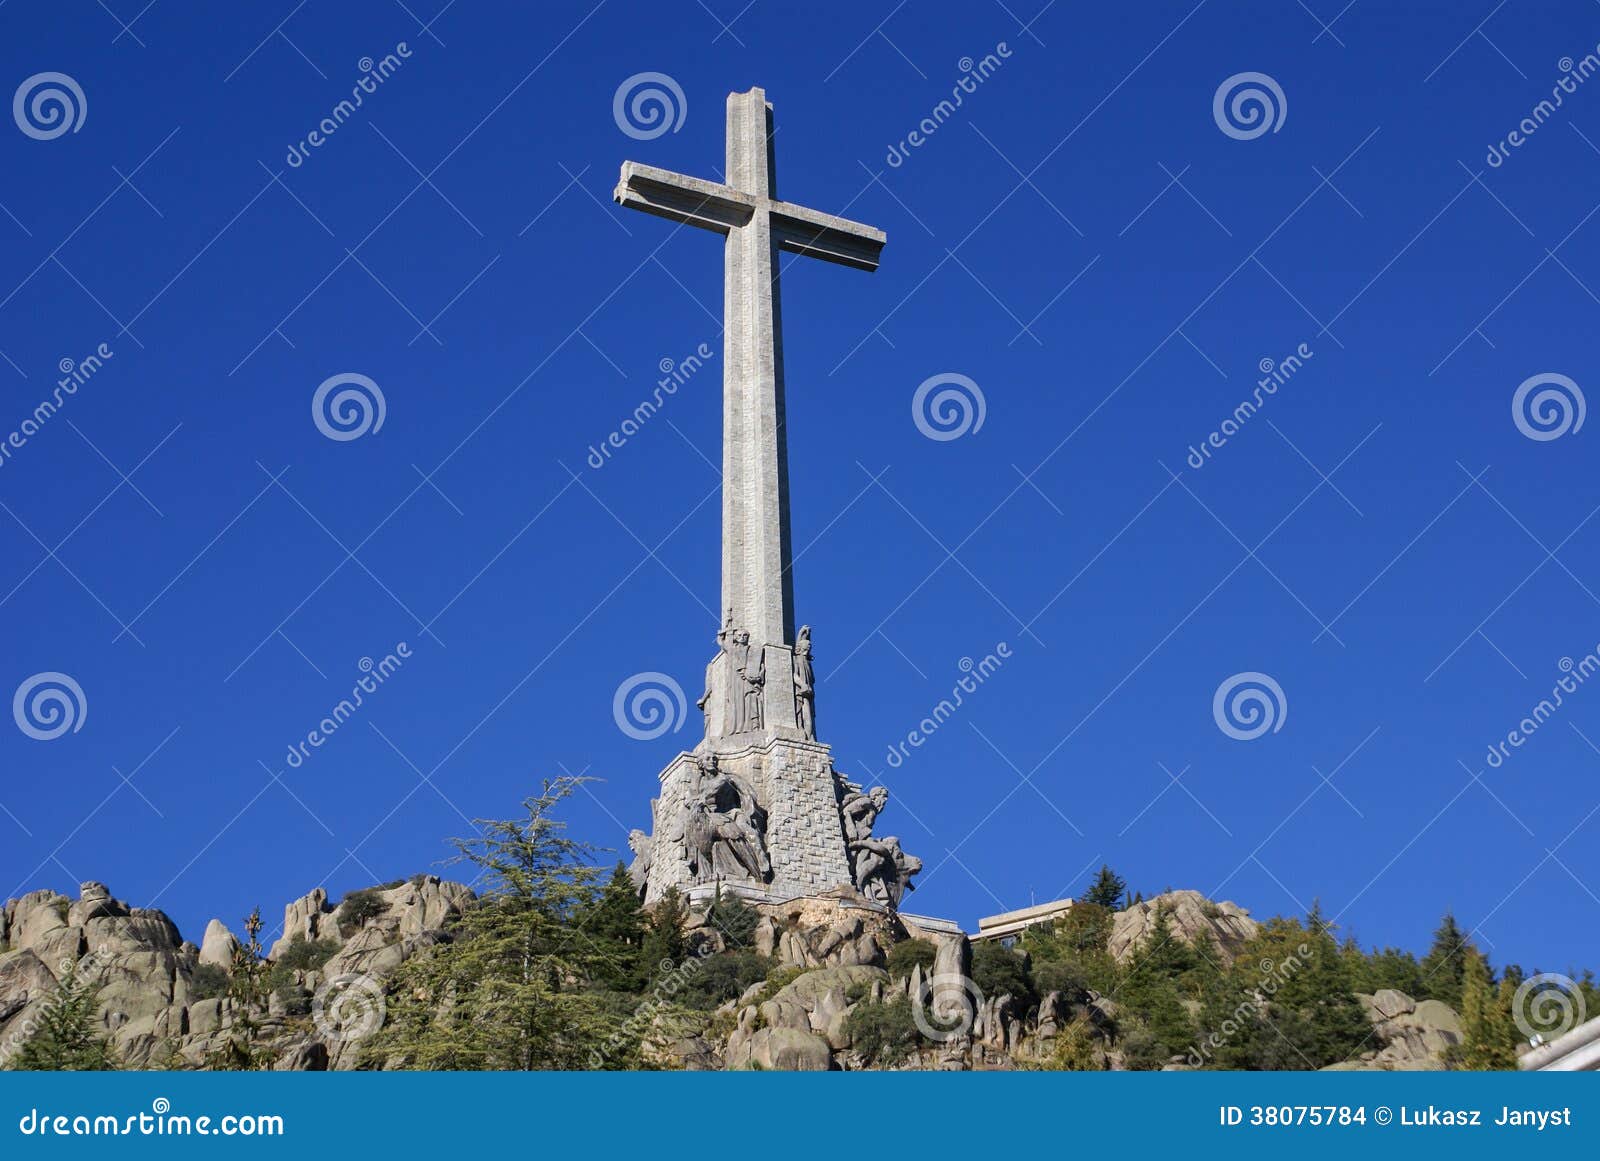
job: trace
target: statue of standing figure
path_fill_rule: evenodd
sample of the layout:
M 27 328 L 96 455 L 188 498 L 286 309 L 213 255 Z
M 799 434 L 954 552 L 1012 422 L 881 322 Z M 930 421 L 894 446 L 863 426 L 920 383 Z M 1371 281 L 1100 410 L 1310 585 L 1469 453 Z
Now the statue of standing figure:
M 748 631 L 742 629 L 737 632 L 734 656 L 742 688 L 736 703 L 736 733 L 762 729 L 764 724 L 763 689 L 765 681 L 764 646 L 759 644 L 752 646 Z
M 814 677 L 811 653 L 811 630 L 809 625 L 800 628 L 793 654 L 793 680 L 796 703 L 796 719 L 799 728 L 807 739 L 816 740 L 814 712 Z
M 731 606 L 727 609 L 725 620 L 715 639 L 720 656 L 707 666 L 705 691 L 696 704 L 702 710 L 704 717 L 704 729 L 707 737 L 711 736 L 711 707 L 713 699 L 716 695 L 716 680 L 717 662 L 723 654 L 730 654 L 734 644 L 733 610 Z

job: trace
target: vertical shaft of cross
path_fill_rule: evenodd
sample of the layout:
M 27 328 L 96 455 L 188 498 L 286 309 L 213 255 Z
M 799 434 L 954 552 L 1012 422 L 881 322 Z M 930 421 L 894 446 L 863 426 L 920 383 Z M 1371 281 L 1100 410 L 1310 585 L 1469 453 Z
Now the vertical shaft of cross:
M 793 644 L 794 626 L 788 472 L 777 247 L 770 214 L 758 211 L 743 225 L 729 230 L 725 244 L 724 435 L 722 606 L 757 644 Z M 776 199 L 771 110 L 762 89 L 729 95 L 727 110 L 727 184 L 767 202 Z

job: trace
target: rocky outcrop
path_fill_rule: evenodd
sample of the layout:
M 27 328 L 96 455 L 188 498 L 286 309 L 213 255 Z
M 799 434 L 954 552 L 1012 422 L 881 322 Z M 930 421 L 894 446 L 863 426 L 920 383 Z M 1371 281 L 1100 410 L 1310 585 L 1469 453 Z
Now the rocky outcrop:
M 1462 1042 L 1462 1027 L 1458 1015 L 1449 1005 L 1437 1000 L 1414 1001 L 1410 996 L 1393 989 L 1383 989 L 1372 995 L 1358 994 L 1358 998 L 1374 1028 L 1377 1047 L 1362 1054 L 1358 1059 L 1335 1067 L 1341 1070 L 1434 1071 L 1446 1068 L 1444 1057 L 1448 1050 Z
M 114 898 L 102 883 L 86 882 L 75 900 L 47 889 L 8 901 L 0 916 L 0 1063 L 29 1038 L 69 972 L 97 985 L 102 1028 L 120 1061 L 127 1067 L 196 1066 L 226 1042 L 239 1014 L 227 997 L 203 993 L 201 967 L 230 971 L 239 942 L 218 919 L 210 921 L 200 946 L 184 941 L 174 923 L 161 911 L 133 908 Z M 429 876 L 366 891 L 365 919 L 342 933 L 340 908 L 331 908 L 320 888 L 285 908 L 286 929 L 294 934 L 273 943 L 270 958 L 280 958 L 297 939 L 324 940 L 336 946 L 320 969 L 300 971 L 273 996 L 269 1012 L 256 1016 L 257 1039 L 271 1048 L 274 1068 L 311 1069 L 352 1064 L 357 1045 L 326 1036 L 305 1015 L 319 987 L 341 975 L 368 976 L 381 990 L 382 980 L 414 952 L 440 938 L 440 933 L 475 897 L 468 887 Z
M 1250 917 L 1249 912 L 1231 902 L 1215 903 L 1193 889 L 1166 892 L 1114 914 L 1112 931 L 1108 941 L 1108 949 L 1117 960 L 1125 962 L 1148 934 L 1155 921 L 1155 913 L 1158 908 L 1166 911 L 1169 925 L 1175 937 L 1192 946 L 1203 936 L 1209 936 L 1225 965 L 1230 965 L 1245 942 L 1257 934 L 1260 925 Z

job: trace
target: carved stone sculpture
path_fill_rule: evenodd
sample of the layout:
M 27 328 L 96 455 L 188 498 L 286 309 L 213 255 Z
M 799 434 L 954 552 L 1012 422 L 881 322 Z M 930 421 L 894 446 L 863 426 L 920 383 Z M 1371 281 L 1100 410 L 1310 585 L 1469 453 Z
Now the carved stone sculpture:
M 897 909 L 906 891 L 914 888 L 911 878 L 923 868 L 921 860 L 904 852 L 897 838 L 892 836 L 884 839 L 869 838 L 857 840 L 850 844 L 854 858 L 854 868 L 858 887 L 867 897 Z
M 642 830 L 635 828 L 630 831 L 628 842 L 635 857 L 629 868 L 629 875 L 635 887 L 642 895 L 647 887 L 653 859 L 653 839 Z
M 764 883 L 770 879 L 772 869 L 765 843 L 766 814 L 748 784 L 738 777 L 722 771 L 714 754 L 697 759 L 686 805 L 684 832 L 689 866 L 695 882 L 705 882 L 720 878 L 749 879 Z
M 886 805 L 889 793 L 883 786 L 878 786 L 863 794 L 859 789 L 851 789 L 845 795 L 840 806 L 845 835 L 848 843 L 871 838 L 872 828 L 878 815 Z
M 748 630 L 739 630 L 734 655 L 742 687 L 736 709 L 736 733 L 762 729 L 764 722 L 763 689 L 765 682 L 765 648 L 761 645 L 751 645 Z
M 718 668 L 715 660 L 706 669 L 706 686 L 702 696 L 697 702 L 697 706 L 703 711 L 705 735 L 711 737 L 712 707 L 713 699 L 718 695 L 716 675 Z M 719 655 L 729 653 L 733 646 L 735 631 L 733 625 L 733 609 L 729 606 L 723 625 L 715 637 Z
M 804 625 L 799 631 L 793 653 L 793 681 L 796 705 L 796 719 L 799 728 L 808 740 L 816 739 L 814 711 L 814 678 L 811 655 L 811 628 Z

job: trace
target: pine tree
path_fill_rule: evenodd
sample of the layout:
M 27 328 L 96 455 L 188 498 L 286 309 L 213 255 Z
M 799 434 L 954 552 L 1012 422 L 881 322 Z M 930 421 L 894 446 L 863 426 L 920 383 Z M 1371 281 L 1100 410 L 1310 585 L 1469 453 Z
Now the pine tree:
M 748 949 L 753 944 L 755 931 L 761 918 L 760 913 L 746 903 L 738 895 L 731 893 L 724 895 L 719 883 L 707 910 L 706 919 L 708 924 L 721 933 L 728 950 Z
M 663 971 L 670 971 L 685 960 L 687 953 L 686 926 L 689 913 L 687 903 L 676 887 L 669 887 L 647 915 L 643 945 L 642 964 L 645 975 L 650 978 Z
M 605 997 L 588 987 L 587 981 L 618 969 L 619 954 L 576 931 L 575 917 L 596 904 L 601 872 L 591 864 L 592 847 L 569 838 L 552 812 L 581 782 L 565 778 L 546 782 L 541 792 L 525 801 L 526 818 L 476 821 L 480 834 L 453 840 L 458 860 L 474 864 L 485 887 L 477 905 L 465 911 L 451 931 L 452 939 L 415 954 L 395 973 L 386 1024 L 363 1045 L 363 1061 L 395 1067 L 518 1070 L 585 1067 L 617 1026 Z
M 1115 996 L 1121 1010 L 1140 1016 L 1144 1025 L 1127 1036 L 1126 1052 L 1132 1068 L 1161 1068 L 1171 1056 L 1187 1054 L 1196 1040 L 1196 1028 L 1186 1008 L 1180 982 L 1196 969 L 1197 959 L 1192 949 L 1172 932 L 1167 908 L 1157 905 L 1150 928 L 1133 955 Z
M 78 975 L 76 963 L 68 967 L 55 992 L 44 1004 L 38 1018 L 38 1026 L 10 1062 L 9 1068 L 20 1071 L 100 1071 L 117 1069 L 119 1063 L 99 1028 L 98 999 L 101 986 Z
M 1460 1012 L 1465 975 L 1465 964 L 1469 950 L 1474 950 L 1466 934 L 1459 927 L 1452 913 L 1446 912 L 1434 934 L 1430 950 L 1421 963 L 1424 990 L 1427 998 L 1439 999 Z
M 577 931 L 611 953 L 613 957 L 596 962 L 591 982 L 596 986 L 614 991 L 635 992 L 642 990 L 645 982 L 644 960 L 642 955 L 645 932 L 644 915 L 637 888 L 623 863 L 619 861 L 613 870 L 611 877 L 593 904 L 581 911 L 576 921 Z
M 1469 947 L 1464 959 L 1461 1007 L 1463 1041 L 1448 1054 L 1451 1063 L 1468 1070 L 1510 1070 L 1516 1067 L 1517 1032 L 1514 1025 L 1511 1004 L 1514 987 L 1505 979 L 1496 987 L 1487 963 L 1481 954 Z
M 1121 908 L 1127 888 L 1126 881 L 1111 870 L 1108 865 L 1103 865 L 1095 880 L 1087 889 L 1081 897 L 1082 902 L 1091 903 L 1114 911 Z

